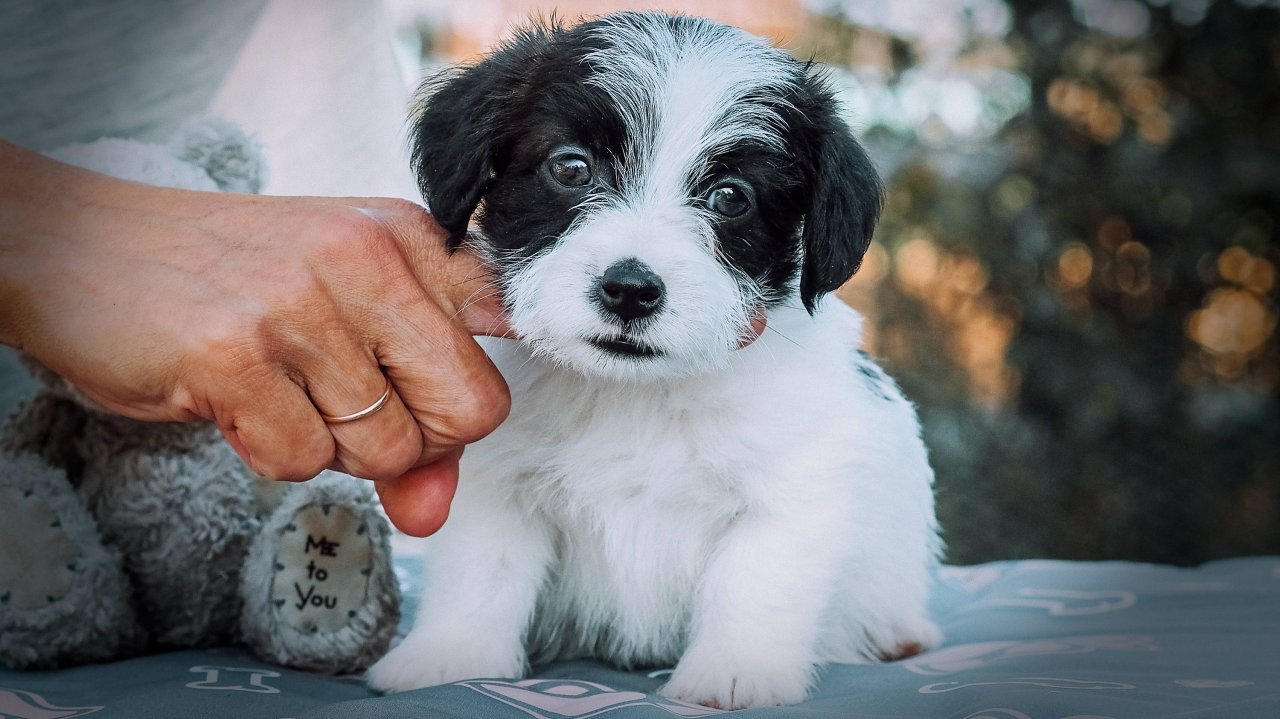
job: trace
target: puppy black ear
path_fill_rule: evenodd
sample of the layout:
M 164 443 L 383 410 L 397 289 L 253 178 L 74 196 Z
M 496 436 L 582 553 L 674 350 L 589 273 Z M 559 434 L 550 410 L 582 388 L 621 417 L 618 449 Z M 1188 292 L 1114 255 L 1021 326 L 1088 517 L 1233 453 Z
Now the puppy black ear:
M 511 41 L 475 65 L 451 70 L 426 81 L 420 90 L 411 129 L 411 163 L 424 198 L 437 222 L 448 231 L 450 249 L 456 249 L 465 237 L 469 221 L 504 160 L 506 139 L 503 132 L 519 109 L 521 97 L 530 85 L 530 77 L 555 28 L 539 24 L 521 32 Z
M 811 76 L 808 97 L 802 107 L 806 119 L 808 140 L 807 169 L 810 198 L 803 225 L 802 245 L 804 254 L 800 280 L 800 296 L 805 307 L 811 314 L 821 296 L 838 288 L 856 273 L 868 248 L 883 205 L 884 189 L 874 164 L 837 111 L 836 101 L 821 78 Z

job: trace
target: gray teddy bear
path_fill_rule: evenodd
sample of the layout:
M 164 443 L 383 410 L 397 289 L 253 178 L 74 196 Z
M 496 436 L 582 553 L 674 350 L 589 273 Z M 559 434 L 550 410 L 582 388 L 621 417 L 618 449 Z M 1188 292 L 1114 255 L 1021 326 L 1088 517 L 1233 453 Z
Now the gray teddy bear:
M 262 659 L 302 669 L 340 673 L 362 669 L 385 653 L 399 621 L 400 597 L 390 558 L 389 528 L 366 482 L 332 472 L 307 483 L 270 483 L 250 471 L 210 423 L 144 423 L 104 412 L 66 381 L 24 357 L 42 387 L 0 426 L 0 667 L 45 668 L 112 659 L 152 649 L 209 646 L 240 640 Z M 209 191 L 258 192 L 265 173 L 259 146 L 236 126 L 213 118 L 186 123 L 167 147 L 114 138 L 73 146 L 49 154 L 64 162 L 150 184 Z

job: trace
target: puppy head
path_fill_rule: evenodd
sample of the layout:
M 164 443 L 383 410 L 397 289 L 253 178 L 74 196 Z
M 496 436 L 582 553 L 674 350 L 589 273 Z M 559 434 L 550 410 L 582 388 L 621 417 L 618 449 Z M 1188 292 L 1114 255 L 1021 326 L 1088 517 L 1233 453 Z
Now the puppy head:
M 531 27 L 477 64 L 429 81 L 414 120 L 412 156 L 423 194 L 455 246 L 467 240 L 495 269 L 514 329 L 534 351 L 585 372 L 631 380 L 696 374 L 721 366 L 752 334 L 769 308 L 798 299 L 811 313 L 820 297 L 838 287 L 855 272 L 870 241 L 883 196 L 880 181 L 870 161 L 838 114 L 832 94 L 813 68 L 739 30 L 698 18 L 624 12 L 566 29 L 557 25 Z M 467 236 L 473 215 L 480 232 Z

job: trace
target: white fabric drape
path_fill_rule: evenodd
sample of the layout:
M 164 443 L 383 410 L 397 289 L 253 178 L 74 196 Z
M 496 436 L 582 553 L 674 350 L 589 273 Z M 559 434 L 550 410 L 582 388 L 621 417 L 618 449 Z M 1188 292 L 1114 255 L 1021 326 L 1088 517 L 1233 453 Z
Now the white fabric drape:
M 272 176 L 263 191 L 272 194 L 391 196 L 421 201 L 408 165 L 405 134 L 410 91 L 393 51 L 394 33 L 384 4 L 366 0 L 271 0 L 212 101 L 209 112 L 229 119 L 257 134 L 264 146 Z

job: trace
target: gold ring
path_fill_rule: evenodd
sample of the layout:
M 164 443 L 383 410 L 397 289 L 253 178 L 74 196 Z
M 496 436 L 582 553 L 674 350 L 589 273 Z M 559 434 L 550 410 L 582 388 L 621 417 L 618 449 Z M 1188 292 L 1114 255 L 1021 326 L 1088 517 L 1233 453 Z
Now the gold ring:
M 391 394 L 392 386 L 389 380 L 386 380 L 386 387 L 380 397 L 372 404 L 366 408 L 350 414 L 339 416 L 332 416 L 321 413 L 321 417 L 323 421 L 329 424 L 339 424 L 346 423 L 358 420 L 373 414 L 380 410 L 387 402 Z

